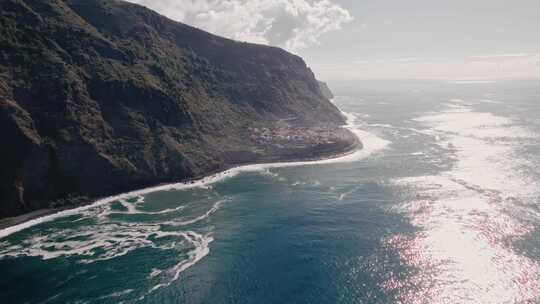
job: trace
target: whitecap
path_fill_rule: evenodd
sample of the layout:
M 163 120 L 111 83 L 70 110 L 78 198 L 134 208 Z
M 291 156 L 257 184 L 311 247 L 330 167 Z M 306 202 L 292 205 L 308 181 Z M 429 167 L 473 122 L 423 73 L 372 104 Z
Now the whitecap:
M 223 203 L 227 202 L 229 200 L 222 200 L 215 202 L 211 208 L 208 211 L 201 215 L 193 219 L 185 221 L 170 221 L 163 224 L 174 226 L 185 226 L 193 224 L 208 218 L 209 217 L 214 213 L 220 209 Z
M 155 215 L 166 214 L 180 211 L 186 208 L 182 205 L 174 208 L 165 209 L 160 211 L 142 211 L 138 210 L 136 206 L 141 203 L 145 201 L 143 196 L 139 196 L 137 201 L 133 202 L 130 202 L 126 199 L 121 199 L 118 201 L 121 205 L 127 209 L 127 211 L 126 212 L 118 211 L 111 212 L 111 214 L 120 213 L 134 214 L 149 215 Z
M 177 264 L 171 268 L 159 273 L 165 273 L 168 275 L 162 279 L 166 281 L 152 287 L 148 293 L 148 294 L 152 293 L 158 289 L 169 286 L 180 277 L 180 274 L 187 269 L 194 265 L 203 258 L 210 253 L 209 244 L 213 241 L 213 237 L 209 234 L 205 235 L 199 234 L 193 231 L 187 231 L 189 232 L 182 233 L 183 237 L 191 243 L 195 248 L 188 253 L 188 258 L 181 261 Z M 156 268 L 153 272 L 154 273 L 158 271 Z
M 131 293 L 135 290 L 133 289 L 128 289 L 112 293 L 104 296 L 98 297 L 97 300 L 102 300 L 110 298 L 115 298 L 130 294 Z

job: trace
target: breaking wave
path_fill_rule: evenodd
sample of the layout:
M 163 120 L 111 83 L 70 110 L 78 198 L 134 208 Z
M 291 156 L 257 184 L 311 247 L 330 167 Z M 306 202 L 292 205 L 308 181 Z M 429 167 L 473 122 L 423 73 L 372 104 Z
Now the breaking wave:
M 147 248 L 153 250 L 174 252 L 177 261 L 173 265 L 153 267 L 146 275 L 152 286 L 141 299 L 159 289 L 168 286 L 180 278 L 181 273 L 195 264 L 210 253 L 210 243 L 214 240 L 211 226 L 202 224 L 218 211 L 230 198 L 216 197 L 215 193 L 201 201 L 184 203 L 179 202 L 160 210 L 152 210 L 152 201 L 147 194 L 164 191 L 183 191 L 191 189 L 214 193 L 210 185 L 245 172 L 258 172 L 269 177 L 279 179 L 279 174 L 270 170 L 276 168 L 331 164 L 356 161 L 365 158 L 387 146 L 389 142 L 361 129 L 358 124 L 362 117 L 351 113 L 343 113 L 347 119 L 347 128 L 363 142 L 364 148 L 335 158 L 315 161 L 287 162 L 248 165 L 236 167 L 195 181 L 162 185 L 130 192 L 101 199 L 90 205 L 63 211 L 26 222 L 0 231 L 0 239 L 32 227 L 54 221 L 58 221 L 58 225 L 44 225 L 38 230 L 23 231 L 22 238 L 12 244 L 7 238 L 0 243 L 0 259 L 26 256 L 37 257 L 46 260 L 62 257 L 71 257 L 78 263 L 87 265 L 124 256 L 138 249 Z M 113 298 L 132 293 L 133 289 L 127 289 L 121 292 L 110 294 L 106 298 Z M 342 200 L 348 193 L 341 195 Z
M 144 197 L 144 195 L 155 192 L 173 190 L 184 190 L 196 188 L 204 188 L 228 178 L 233 177 L 244 172 L 263 172 L 273 168 L 294 167 L 312 165 L 320 165 L 353 162 L 363 159 L 387 147 L 390 142 L 362 129 L 358 124 L 358 114 L 342 112 L 347 119 L 346 128 L 356 135 L 363 143 L 363 148 L 347 154 L 338 157 L 327 159 L 311 161 L 266 163 L 262 164 L 255 164 L 240 166 L 194 181 L 169 184 L 146 188 L 100 199 L 89 205 L 63 211 L 31 220 L 23 223 L 0 230 L 0 239 L 4 238 L 12 234 L 37 225 L 52 221 L 69 216 L 80 214 L 92 209 L 99 207 L 118 201 L 123 202 L 127 199 L 135 197 Z M 138 211 L 132 206 L 128 206 L 128 213 L 145 213 Z M 181 206 L 179 210 L 165 210 L 159 212 L 166 213 L 180 210 Z

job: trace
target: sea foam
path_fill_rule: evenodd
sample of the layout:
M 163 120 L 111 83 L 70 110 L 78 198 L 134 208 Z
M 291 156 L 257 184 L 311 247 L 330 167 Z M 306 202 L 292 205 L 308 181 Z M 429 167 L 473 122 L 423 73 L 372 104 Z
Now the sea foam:
M 0 230 L 0 239 L 8 236 L 12 234 L 37 225 L 65 217 L 79 214 L 91 209 L 112 203 L 116 201 L 125 202 L 126 199 L 143 196 L 150 193 L 171 190 L 180 190 L 207 187 L 212 184 L 237 175 L 244 172 L 257 172 L 269 169 L 276 168 L 332 164 L 359 161 L 388 146 L 390 142 L 379 137 L 374 134 L 361 129 L 357 124 L 357 114 L 342 112 L 347 119 L 347 123 L 345 127 L 358 137 L 363 142 L 363 148 L 334 158 L 310 161 L 269 163 L 245 165 L 232 168 L 224 171 L 195 181 L 175 183 L 146 188 L 125 193 L 100 199 L 89 205 L 62 211 L 49 215 L 38 218 Z M 128 212 L 137 213 L 143 213 L 128 205 Z M 171 212 L 177 210 L 167 210 Z

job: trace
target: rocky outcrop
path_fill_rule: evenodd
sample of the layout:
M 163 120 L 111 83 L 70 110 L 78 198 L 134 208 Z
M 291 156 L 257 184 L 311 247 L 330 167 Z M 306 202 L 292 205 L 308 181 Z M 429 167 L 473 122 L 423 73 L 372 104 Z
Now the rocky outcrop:
M 324 82 L 320 81 L 318 81 L 319 87 L 321 91 L 321 92 L 325 98 L 329 99 L 333 99 L 334 97 L 334 96 L 328 85 Z
M 313 74 L 301 58 L 276 48 L 228 40 L 171 20 L 143 7 L 118 0 L 0 0 L 0 129 L 2 133 L 2 155 L 0 161 L 0 217 L 11 216 L 46 207 L 68 206 L 102 196 L 160 183 L 194 178 L 241 163 L 319 157 L 346 151 L 358 144 L 354 136 L 340 127 L 345 122 L 340 113 L 324 96 Z

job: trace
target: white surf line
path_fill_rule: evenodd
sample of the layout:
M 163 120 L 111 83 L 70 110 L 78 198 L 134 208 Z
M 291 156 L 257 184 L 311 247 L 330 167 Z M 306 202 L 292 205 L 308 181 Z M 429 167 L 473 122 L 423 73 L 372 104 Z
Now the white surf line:
M 170 286 L 174 282 L 179 279 L 181 273 L 187 269 L 194 265 L 203 258 L 208 255 L 210 251 L 209 244 L 215 239 L 210 235 L 203 235 L 196 233 L 193 231 L 189 231 L 185 233 L 180 233 L 187 241 L 193 244 L 195 248 L 188 253 L 188 258 L 185 260 L 183 260 L 171 268 L 165 271 L 174 276 L 168 281 L 164 283 L 160 283 L 151 288 L 148 292 L 139 299 L 140 300 L 144 299 L 145 296 L 148 295 L 161 288 Z M 164 270 L 159 270 L 161 274 Z
M 207 212 L 193 219 L 185 221 L 180 221 L 178 222 L 174 221 L 163 223 L 165 224 L 173 226 L 183 226 L 190 225 L 194 223 L 196 223 L 209 217 L 214 213 L 220 209 L 222 204 L 228 201 L 226 198 L 225 200 L 221 200 L 213 204 L 212 208 L 207 211 Z
M 136 202 L 131 203 L 124 199 L 119 200 L 120 204 L 128 210 L 126 211 L 111 211 L 110 214 L 118 214 L 141 215 L 157 215 L 170 213 L 182 210 L 186 208 L 185 206 L 181 206 L 174 208 L 166 209 L 159 211 L 143 211 L 136 209 L 136 205 L 141 203 L 144 202 L 144 197 L 141 196 Z
M 353 189 L 340 194 L 339 199 L 341 201 L 351 194 L 357 190 L 358 190 L 358 187 L 354 187 Z
M 244 172 L 255 172 L 272 168 L 295 167 L 302 166 L 331 164 L 357 161 L 367 157 L 375 152 L 385 148 L 390 142 L 378 137 L 371 133 L 361 130 L 354 125 L 355 114 L 342 112 L 347 119 L 347 123 L 344 127 L 352 132 L 365 145 L 362 149 L 332 158 L 320 160 L 309 161 L 287 162 L 268 163 L 244 165 L 232 168 L 219 173 L 208 176 L 201 179 L 189 182 L 182 182 L 150 187 L 100 199 L 89 205 L 62 211 L 41 217 L 16 225 L 0 230 L 0 239 L 4 238 L 12 234 L 46 222 L 49 222 L 61 218 L 78 214 L 84 211 L 108 204 L 112 202 L 139 196 L 155 192 L 171 190 L 181 190 L 205 187 L 209 185 L 237 175 Z

